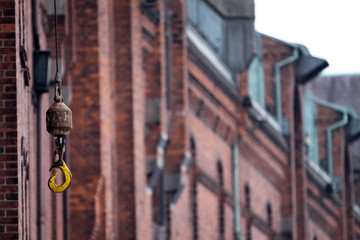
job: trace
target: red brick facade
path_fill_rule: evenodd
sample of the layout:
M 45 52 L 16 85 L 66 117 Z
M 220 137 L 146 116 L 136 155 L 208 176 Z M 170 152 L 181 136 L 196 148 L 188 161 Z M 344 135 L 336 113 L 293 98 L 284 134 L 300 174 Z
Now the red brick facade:
M 0 183 L 1 190 L 0 199 L 1 199 L 0 206 L 0 238 L 6 238 L 17 239 L 19 236 L 18 230 L 25 218 L 26 213 L 18 211 L 26 201 L 26 197 L 19 193 L 20 188 L 25 182 L 18 181 L 18 169 L 24 170 L 22 164 L 26 158 L 25 151 L 23 157 L 19 157 L 20 163 L 16 162 L 21 151 L 18 147 L 19 139 L 18 140 L 17 117 L 17 108 L 18 104 L 17 89 L 18 88 L 16 74 L 17 65 L 16 60 L 16 29 L 15 4 L 13 1 L 5 2 L 0 3 L 1 40 L 0 63 L 1 68 L 0 73 L 1 78 L 0 95 L 0 106 L 1 118 L 0 123 L 1 129 L 0 166 L 1 170 Z M 24 85 L 24 81 L 20 84 Z
M 63 194 L 54 194 L 47 187 L 48 173 L 52 160 L 53 139 L 45 130 L 45 112 L 52 102 L 51 93 L 35 93 L 34 88 L 33 52 L 49 49 L 54 59 L 54 16 L 47 13 L 47 0 L 5 0 L 0 3 L 0 239 L 142 239 L 244 240 L 279 239 L 360 239 L 360 218 L 354 211 L 357 176 L 354 172 L 349 127 L 356 115 L 331 104 L 318 101 L 313 123 L 304 121 L 306 112 L 304 84 L 312 78 L 305 74 L 321 71 L 301 64 L 312 56 L 303 46 L 291 44 L 260 34 L 261 42 L 255 44 L 254 17 L 248 16 L 235 20 L 252 27 L 241 33 L 244 40 L 236 42 L 240 48 L 250 47 L 253 54 L 242 63 L 246 68 L 240 71 L 231 69 L 223 58 L 218 56 L 206 37 L 207 32 L 189 21 L 188 0 L 132 0 L 126 1 L 104 0 L 65 0 L 65 10 L 59 14 L 60 56 L 64 65 L 63 84 L 67 94 L 65 99 L 73 113 L 73 130 L 67 138 L 66 161 L 73 175 L 71 188 Z M 250 64 L 256 56 L 260 56 L 265 106 L 257 103 L 250 90 L 253 79 Z M 306 148 L 310 146 L 306 139 L 307 124 L 316 124 L 319 164 L 309 157 Z M 214 1 L 197 0 L 207 6 L 205 14 L 218 14 L 227 28 L 232 18 L 228 18 Z M 330 162 L 329 157 L 328 134 L 330 127 L 345 118 L 350 120 L 331 131 L 331 147 L 332 171 L 327 172 Z M 27 54 L 27 62 L 23 58 L 23 48 Z

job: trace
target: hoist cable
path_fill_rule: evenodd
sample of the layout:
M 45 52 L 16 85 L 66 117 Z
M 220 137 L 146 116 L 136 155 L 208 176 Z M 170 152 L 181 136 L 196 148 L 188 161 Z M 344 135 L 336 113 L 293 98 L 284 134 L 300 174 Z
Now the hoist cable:
M 55 26 L 55 41 L 56 59 L 56 65 L 55 84 L 55 101 L 62 101 L 62 97 L 61 80 L 61 76 L 59 75 L 58 58 L 58 38 L 57 19 L 57 13 L 56 0 L 54 0 L 54 8 Z
M 57 25 L 57 13 L 56 0 L 54 0 L 54 8 L 55 24 L 55 40 L 56 56 L 56 76 L 58 73 L 58 40 Z
M 24 14 L 25 10 L 24 11 L 25 5 L 24 0 L 22 0 L 22 5 L 21 3 L 22 7 L 22 29 L 23 27 L 22 31 L 23 29 L 22 34 L 23 34 L 22 41 L 22 46 L 25 47 L 25 18 Z

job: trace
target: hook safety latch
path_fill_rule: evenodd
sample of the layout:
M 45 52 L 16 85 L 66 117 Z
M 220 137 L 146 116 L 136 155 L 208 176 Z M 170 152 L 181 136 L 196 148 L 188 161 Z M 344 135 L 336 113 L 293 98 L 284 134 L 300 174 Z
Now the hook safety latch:
M 49 189 L 56 193 L 60 193 L 63 192 L 70 186 L 72 177 L 71 173 L 69 169 L 65 163 L 62 159 L 59 160 L 54 162 L 49 171 L 51 171 L 55 169 L 56 168 L 60 169 L 64 175 L 65 180 L 63 184 L 59 185 L 59 186 L 55 184 L 55 178 L 56 178 L 58 173 L 56 173 L 52 176 L 50 178 L 48 182 Z

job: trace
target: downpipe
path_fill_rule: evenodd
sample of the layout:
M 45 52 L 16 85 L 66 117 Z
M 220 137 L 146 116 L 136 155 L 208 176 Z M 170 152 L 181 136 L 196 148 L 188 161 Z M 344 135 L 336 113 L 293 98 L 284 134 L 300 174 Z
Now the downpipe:
M 331 178 L 333 177 L 333 165 L 332 146 L 332 132 L 335 130 L 348 124 L 348 113 L 344 111 L 342 120 L 330 126 L 327 130 L 327 148 L 328 166 L 328 173 Z
M 232 156 L 233 164 L 233 189 L 235 202 L 234 215 L 234 230 L 235 240 L 241 240 L 241 234 L 240 215 L 241 215 L 240 208 L 240 193 L 239 188 L 240 190 L 239 177 L 239 165 L 238 167 L 239 161 L 238 138 L 238 136 L 235 136 L 233 146 L 233 152 Z
M 276 90 L 276 118 L 282 129 L 283 126 L 282 109 L 282 104 L 281 85 L 281 68 L 299 59 L 299 54 L 298 49 L 294 47 L 293 53 L 290 57 L 283 59 L 276 63 L 275 64 L 275 70 Z

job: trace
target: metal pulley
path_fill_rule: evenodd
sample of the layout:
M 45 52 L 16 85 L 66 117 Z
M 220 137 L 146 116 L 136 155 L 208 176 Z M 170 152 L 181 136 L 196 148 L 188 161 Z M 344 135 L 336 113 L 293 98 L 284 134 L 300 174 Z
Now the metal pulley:
M 53 136 L 65 136 L 69 134 L 71 132 L 72 128 L 72 112 L 68 106 L 64 103 L 62 97 L 55 96 L 55 101 L 49 109 L 47 110 L 46 115 L 46 119 L 47 131 Z

